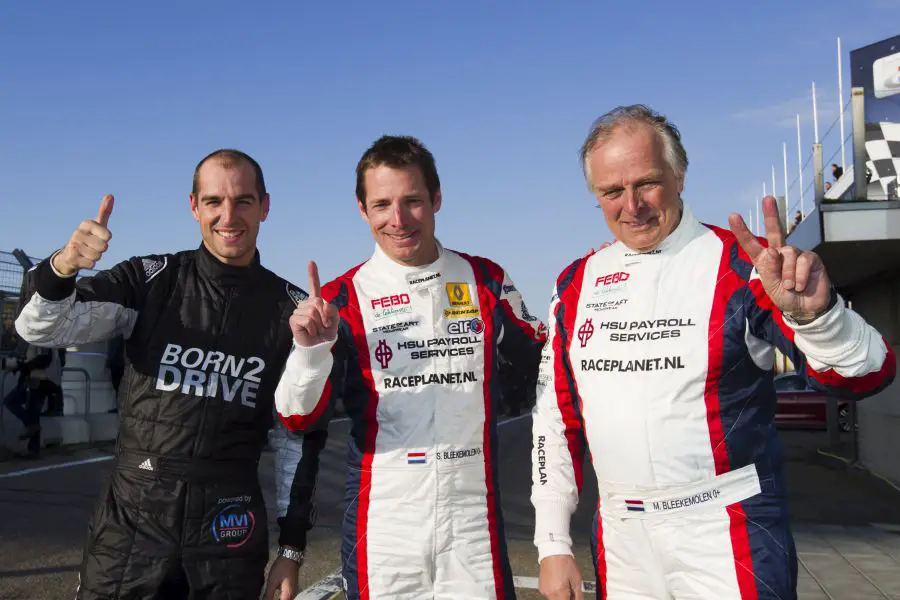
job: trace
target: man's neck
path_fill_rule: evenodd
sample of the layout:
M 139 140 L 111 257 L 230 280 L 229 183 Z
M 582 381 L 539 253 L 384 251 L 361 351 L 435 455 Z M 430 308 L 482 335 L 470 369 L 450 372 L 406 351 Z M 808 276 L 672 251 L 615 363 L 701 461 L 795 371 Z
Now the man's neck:
M 439 255 L 438 247 L 436 241 L 432 240 L 429 246 L 421 248 L 421 251 L 414 256 L 410 257 L 408 261 L 403 261 L 395 259 L 389 255 L 387 256 L 395 262 L 405 267 L 416 268 L 425 266 L 433 263 L 438 259 Z
M 218 262 L 224 265 L 235 267 L 248 267 L 253 263 L 256 252 L 256 248 L 255 247 L 250 251 L 240 256 L 232 258 L 228 258 L 222 257 L 217 254 L 203 241 L 203 244 L 208 253 Z

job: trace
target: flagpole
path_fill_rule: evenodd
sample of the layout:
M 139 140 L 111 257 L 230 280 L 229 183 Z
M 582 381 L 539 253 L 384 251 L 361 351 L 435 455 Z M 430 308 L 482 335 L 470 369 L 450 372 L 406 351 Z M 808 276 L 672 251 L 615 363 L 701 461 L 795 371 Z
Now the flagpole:
M 786 142 L 783 142 L 783 154 L 784 176 L 784 194 L 785 198 L 784 202 L 785 210 L 785 219 L 787 223 L 788 217 L 788 211 L 790 206 L 789 201 L 788 179 L 788 175 L 787 150 Z
M 803 174 L 801 142 L 800 123 L 800 117 L 798 113 L 796 116 L 797 134 L 797 150 L 799 174 L 800 194 L 800 207 L 801 215 L 805 215 L 803 193 L 804 195 Z
M 838 77 L 839 97 L 838 101 L 839 105 L 840 133 L 841 163 L 842 170 L 846 168 L 845 163 L 845 148 L 844 111 L 843 98 L 842 71 L 841 41 L 839 36 L 837 39 L 838 63 Z
M 776 185 L 776 170 L 774 164 L 772 167 L 772 196 L 777 198 Z
M 819 142 L 819 137 L 818 122 L 817 113 L 816 92 L 815 83 L 813 80 L 812 85 L 813 114 L 815 137 L 815 143 L 818 144 Z

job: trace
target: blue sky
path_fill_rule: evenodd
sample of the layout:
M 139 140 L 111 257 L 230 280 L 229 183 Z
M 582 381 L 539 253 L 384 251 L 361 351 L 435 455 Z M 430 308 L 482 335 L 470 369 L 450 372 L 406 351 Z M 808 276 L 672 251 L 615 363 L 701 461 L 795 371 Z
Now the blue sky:
M 667 115 L 681 128 L 690 161 L 684 197 L 701 220 L 725 226 L 729 211 L 748 212 L 776 164 L 778 193 L 783 193 L 782 142 L 788 142 L 789 179 L 797 178 L 795 114 L 801 112 L 804 156 L 812 141 L 810 82 L 817 81 L 822 135 L 838 114 L 836 37 L 843 38 L 845 97 L 849 98 L 849 50 L 896 34 L 900 8 L 895 0 L 860 0 L 837 2 L 519 2 L 217 2 L 8 2 L 0 10 L 0 157 L 3 196 L 0 223 L 0 250 L 22 249 L 41 257 L 64 243 L 81 219 L 94 217 L 102 194 L 115 193 L 117 201 L 110 223 L 114 238 L 101 268 L 133 255 L 195 247 L 201 238 L 187 207 L 192 170 L 198 159 L 216 147 L 238 147 L 262 162 L 272 200 L 270 219 L 261 229 L 260 252 L 266 266 L 306 288 L 306 260 L 315 259 L 325 280 L 368 258 L 374 244 L 356 209 L 353 195 L 355 163 L 368 145 L 384 132 L 419 136 L 436 155 L 445 201 L 438 217 L 438 236 L 446 246 L 490 257 L 508 269 L 535 314 L 545 315 L 551 282 L 564 265 L 610 237 L 581 176 L 576 153 L 593 118 L 616 105 L 643 101 Z M 825 143 L 825 158 L 839 148 L 834 131 Z

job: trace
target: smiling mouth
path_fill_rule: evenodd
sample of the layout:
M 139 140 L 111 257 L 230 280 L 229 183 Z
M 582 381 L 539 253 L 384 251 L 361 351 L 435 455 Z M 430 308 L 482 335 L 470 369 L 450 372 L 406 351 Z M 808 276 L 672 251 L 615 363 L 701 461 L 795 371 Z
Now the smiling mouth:
M 638 221 L 631 221 L 623 223 L 625 226 L 638 229 L 658 225 L 659 223 L 658 219 L 655 217 L 650 218 Z
M 216 235 L 217 235 L 228 241 L 238 240 L 244 233 L 244 230 L 238 231 L 233 231 L 215 230 Z
M 417 232 L 409 232 L 411 233 L 399 234 L 385 234 L 390 238 L 397 241 L 408 241 L 412 239 L 416 236 Z

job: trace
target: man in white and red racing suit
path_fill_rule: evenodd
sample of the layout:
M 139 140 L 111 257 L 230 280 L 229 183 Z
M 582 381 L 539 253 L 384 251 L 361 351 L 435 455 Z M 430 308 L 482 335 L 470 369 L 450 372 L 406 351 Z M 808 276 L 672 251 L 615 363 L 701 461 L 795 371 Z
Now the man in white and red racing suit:
M 506 549 L 498 483 L 498 439 L 497 414 L 500 395 L 499 354 L 534 379 L 546 333 L 543 324 L 529 314 L 518 290 L 503 269 L 489 260 L 442 248 L 433 235 L 433 214 L 440 205 L 440 191 L 433 159 L 420 143 L 410 138 L 384 137 L 365 154 L 358 172 L 365 181 L 357 196 L 377 242 L 373 257 L 318 290 L 317 274 L 309 302 L 302 303 L 295 315 L 309 307 L 314 313 L 328 303 L 334 323 L 330 331 L 313 340 L 308 315 L 302 332 L 295 331 L 295 345 L 276 393 L 276 408 L 292 430 L 310 428 L 336 396 L 340 396 L 353 427 L 348 447 L 348 475 L 341 555 L 345 594 L 352 599 L 510 599 L 516 597 Z
M 735 232 L 699 223 L 679 197 L 685 169 L 669 164 L 670 148 L 681 145 L 676 131 L 644 107 L 630 107 L 601 118 L 584 151 L 588 178 L 618 242 L 577 260 L 563 270 L 554 286 L 533 424 L 533 501 L 536 511 L 535 541 L 541 564 L 541 589 L 549 599 L 576 597 L 579 578 L 572 556 L 569 522 L 580 495 L 584 457 L 587 450 L 598 479 L 599 503 L 592 535 L 599 598 L 611 600 L 641 598 L 796 599 L 797 562 L 786 503 L 781 450 L 775 429 L 774 350 L 779 349 L 816 390 L 854 400 L 877 393 L 892 381 L 896 368 L 894 353 L 882 336 L 850 309 L 832 288 L 817 257 L 782 245 L 773 198 L 766 198 L 767 229 L 780 254 L 772 253 L 737 220 L 731 222 Z M 822 301 L 811 316 L 781 310 L 792 286 L 800 302 Z M 782 255 L 786 274 L 794 263 L 797 270 L 782 281 L 766 261 Z M 801 265 L 813 265 L 805 275 Z

